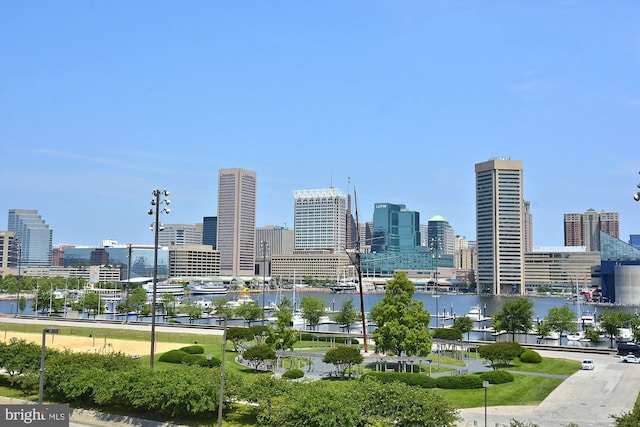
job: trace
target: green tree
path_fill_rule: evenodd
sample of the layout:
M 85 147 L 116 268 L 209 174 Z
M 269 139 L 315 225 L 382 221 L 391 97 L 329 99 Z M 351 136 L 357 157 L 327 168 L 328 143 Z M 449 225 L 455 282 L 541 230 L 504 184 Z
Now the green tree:
M 227 305 L 228 301 L 223 298 L 217 298 L 212 301 L 212 313 L 217 316 L 220 323 L 223 318 L 230 319 L 233 315 L 233 309 Z
M 347 333 L 350 332 L 353 325 L 356 324 L 360 316 L 360 312 L 355 309 L 353 301 L 353 297 L 352 299 L 345 300 L 339 312 L 335 315 L 334 320 L 343 327 L 345 328 Z
M 187 301 L 187 302 L 183 304 L 180 311 L 188 315 L 190 325 L 192 323 L 193 321 L 202 317 L 203 310 L 200 306 L 196 304 L 191 301 Z
M 457 318 L 454 320 L 453 327 L 459 330 L 463 334 L 467 333 L 467 339 L 470 340 L 470 332 L 473 330 L 474 324 L 473 320 L 468 316 L 465 315 Z
M 516 342 L 499 342 L 491 344 L 480 346 L 478 351 L 481 358 L 489 360 L 494 370 L 496 370 L 501 366 L 508 366 L 512 360 L 519 356 L 523 350 L 522 346 Z
M 257 371 L 262 365 L 266 365 L 270 361 L 276 359 L 276 353 L 270 346 L 266 345 L 256 345 L 245 350 L 242 356 Z
M 438 328 L 433 331 L 433 338 L 436 339 L 448 340 L 453 341 L 457 341 L 462 339 L 462 333 L 458 328 L 453 327 L 451 328 Z
M 506 302 L 503 308 L 492 316 L 492 325 L 496 331 L 504 330 L 512 334 L 512 341 L 515 341 L 515 333 L 526 333 L 532 328 L 533 306 L 533 302 L 523 296 L 519 298 Z
M 314 297 L 304 297 L 301 302 L 301 309 L 303 318 L 306 320 L 310 328 L 314 330 L 316 329 L 320 322 L 320 320 L 325 311 L 325 303 L 322 299 Z
M 238 327 L 228 327 L 227 330 L 227 339 L 232 342 L 235 352 L 239 352 L 242 345 L 246 342 L 252 341 L 254 339 L 253 332 L 248 329 L 250 328 Z
M 245 323 L 246 321 L 249 326 L 254 322 L 262 318 L 263 312 L 262 308 L 255 301 L 243 303 L 235 309 L 235 315 L 244 319 Z
M 577 326 L 575 322 L 576 315 L 567 304 L 562 306 L 550 308 L 547 315 L 544 320 L 545 323 L 549 325 L 552 331 L 557 331 L 561 336 L 564 331 L 574 332 L 577 330 Z
M 174 317 L 176 315 L 176 311 L 175 306 L 177 302 L 176 296 L 170 293 L 161 293 L 160 300 L 159 304 L 166 315 L 170 317 Z
M 349 376 L 351 376 L 350 370 L 352 366 L 361 364 L 363 360 L 363 357 L 358 348 L 347 346 L 338 346 L 327 351 L 324 356 L 322 361 L 325 363 L 332 364 L 336 367 L 336 369 L 342 377 L 345 377 L 345 373 L 349 370 Z
M 431 335 L 429 329 L 430 315 L 423 307 L 423 302 L 411 299 L 415 291 L 415 286 L 408 278 L 406 272 L 399 272 L 387 283 L 385 296 L 381 300 L 371 311 L 371 315 L 376 325 L 373 335 L 378 351 L 399 355 L 404 352 L 410 356 L 423 356 L 429 354 L 431 350 Z
M 613 345 L 613 341 L 620 333 L 619 328 L 629 328 L 633 329 L 637 326 L 638 320 L 634 314 L 616 310 L 606 310 L 599 314 L 599 324 L 603 331 L 611 338 L 611 345 Z
M 292 325 L 293 317 L 293 304 L 289 299 L 285 297 L 279 303 L 275 312 L 276 322 L 278 329 L 281 329 Z

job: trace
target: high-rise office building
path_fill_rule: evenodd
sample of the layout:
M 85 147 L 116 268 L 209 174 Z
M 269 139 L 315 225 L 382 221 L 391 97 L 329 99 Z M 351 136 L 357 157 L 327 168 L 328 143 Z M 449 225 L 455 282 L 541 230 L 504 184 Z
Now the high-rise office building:
M 437 215 L 428 220 L 427 227 L 427 231 L 429 238 L 426 246 L 433 247 L 431 238 L 438 239 L 440 245 L 437 251 L 441 254 L 454 254 L 455 250 L 455 237 L 453 229 L 445 218 L 439 215 Z
M 417 249 L 421 245 L 419 212 L 407 210 L 405 204 L 379 203 L 374 204 L 373 225 L 373 240 L 371 244 L 371 251 L 378 253 L 415 253 Z
M 326 189 L 294 190 L 294 249 L 329 249 L 336 253 L 344 253 L 346 240 L 346 195 L 341 189 L 331 187 Z
M 600 230 L 617 239 L 619 238 L 619 214 L 616 212 L 598 212 L 593 209 L 590 209 L 583 213 L 564 213 L 564 238 L 565 246 L 582 246 L 586 247 L 587 251 L 600 251 Z
M 523 162 L 502 158 L 496 158 L 475 165 L 476 181 L 476 225 L 477 247 L 477 274 L 478 292 L 496 294 L 524 294 L 524 253 L 523 224 Z
M 208 217 L 203 217 L 202 244 L 212 246 L 213 250 L 217 248 L 217 217 L 213 216 Z
M 51 265 L 52 239 L 53 232 L 41 217 L 36 210 L 16 209 L 10 209 L 8 216 L 8 231 L 15 232 L 15 243 L 21 245 L 20 258 L 18 261 L 23 267 L 42 267 Z
M 217 248 L 220 253 L 220 270 L 222 275 L 249 276 L 254 276 L 255 251 L 254 253 L 256 212 L 256 189 L 257 181 L 255 172 L 239 168 L 219 169 L 218 195 Z
M 0 231 L 0 275 L 5 276 L 8 272 L 8 268 L 12 266 L 17 263 L 16 245 L 14 244 L 15 234 L 14 232 Z
M 351 195 L 349 194 L 347 197 L 346 227 L 346 240 L 345 247 L 349 249 L 353 249 L 356 247 L 357 237 L 358 239 L 357 232 L 356 222 L 352 212 Z
M 270 271 L 269 267 L 271 262 L 272 255 L 289 255 L 293 254 L 294 248 L 294 230 L 282 226 L 272 225 L 256 228 L 255 245 L 256 273 L 260 275 L 270 275 Z
M 163 224 L 163 228 L 158 231 L 158 242 L 159 246 L 173 246 L 196 245 L 202 244 L 203 229 L 203 225 L 201 224 Z

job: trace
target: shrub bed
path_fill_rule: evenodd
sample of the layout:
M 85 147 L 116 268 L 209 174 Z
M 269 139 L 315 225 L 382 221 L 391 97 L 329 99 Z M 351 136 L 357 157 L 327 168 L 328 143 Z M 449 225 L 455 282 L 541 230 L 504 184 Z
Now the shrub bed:
M 189 354 L 203 354 L 204 352 L 204 347 L 199 345 L 193 345 L 184 347 L 177 349 L 179 350 Z
M 368 377 L 369 378 L 373 378 L 383 383 L 400 382 L 411 386 L 415 386 L 423 388 L 436 388 L 436 380 L 435 378 L 420 374 L 405 373 L 387 372 L 369 372 L 362 376 L 362 378 Z
M 487 381 L 491 384 L 502 384 L 514 381 L 514 375 L 507 371 L 498 370 L 493 371 L 485 372 L 479 375 L 481 379 Z
M 540 354 L 535 351 L 530 349 L 526 349 L 519 357 L 521 362 L 528 363 L 541 363 L 542 361 L 542 357 Z
M 450 376 L 438 377 L 436 380 L 436 384 L 438 388 L 449 389 L 469 389 L 482 388 L 483 380 L 480 376 L 476 375 L 463 375 L 459 376 Z
M 289 379 L 298 379 L 303 377 L 304 376 L 304 372 L 302 370 L 298 369 L 292 369 L 287 371 L 282 374 L 282 378 Z

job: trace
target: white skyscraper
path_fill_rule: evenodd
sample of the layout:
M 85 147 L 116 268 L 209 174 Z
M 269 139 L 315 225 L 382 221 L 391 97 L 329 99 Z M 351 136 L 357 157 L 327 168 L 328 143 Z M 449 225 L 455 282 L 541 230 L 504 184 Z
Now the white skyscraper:
M 299 190 L 294 191 L 295 206 L 294 217 L 294 249 L 331 249 L 336 253 L 345 252 L 346 224 L 345 220 L 346 210 L 346 196 L 344 192 L 337 188 L 332 187 L 327 189 Z
M 218 194 L 217 237 L 217 249 L 220 253 L 220 271 L 222 275 L 247 276 L 254 276 L 255 251 L 254 253 L 256 213 L 256 172 L 239 168 L 219 169 Z

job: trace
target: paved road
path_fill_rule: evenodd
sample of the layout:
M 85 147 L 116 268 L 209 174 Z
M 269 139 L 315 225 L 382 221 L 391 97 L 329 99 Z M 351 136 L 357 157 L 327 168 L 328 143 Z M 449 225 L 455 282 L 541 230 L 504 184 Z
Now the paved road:
M 589 358 L 594 359 L 595 367 L 594 371 L 579 371 L 568 378 L 558 387 L 538 406 L 488 407 L 487 412 L 487 426 L 508 426 L 511 419 L 535 423 L 541 427 L 554 427 L 565 426 L 572 422 L 581 427 L 596 427 L 611 426 L 615 424 L 610 414 L 618 415 L 631 410 L 640 391 L 640 365 L 620 363 L 616 356 L 608 355 L 550 351 L 543 350 L 538 352 L 544 357 L 562 358 L 578 360 Z M 484 425 L 484 407 L 460 410 L 463 420 L 459 426 Z

